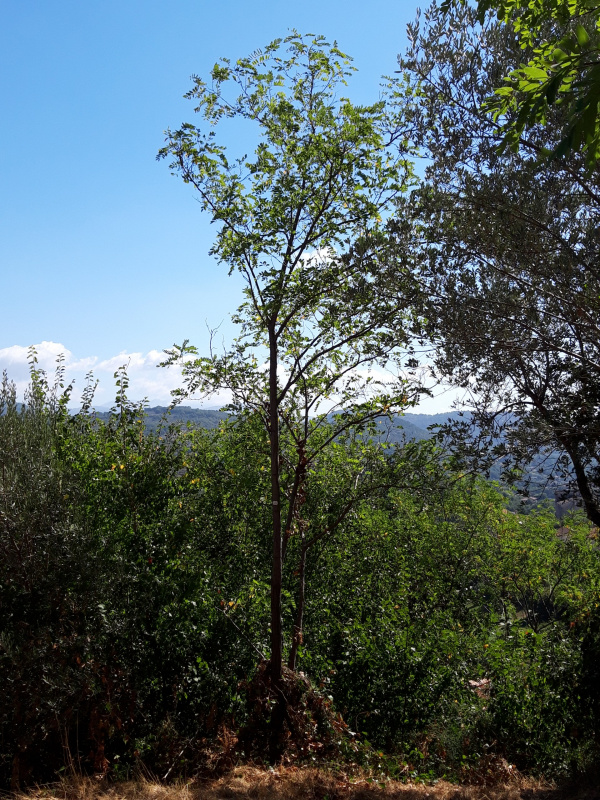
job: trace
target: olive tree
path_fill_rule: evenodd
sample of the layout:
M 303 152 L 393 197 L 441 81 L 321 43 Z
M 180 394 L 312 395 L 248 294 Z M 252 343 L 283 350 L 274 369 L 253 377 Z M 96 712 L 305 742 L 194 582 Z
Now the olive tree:
M 541 470 L 551 468 L 551 479 L 571 482 L 591 522 L 600 525 L 600 415 L 600 281 L 599 262 L 600 184 L 597 171 L 590 173 L 580 152 L 549 162 L 544 155 L 565 120 L 560 107 L 553 109 L 547 123 L 532 129 L 517 151 L 497 152 L 505 134 L 500 124 L 481 111 L 482 104 L 501 76 L 520 61 L 520 47 L 510 29 L 492 20 L 479 25 L 473 10 L 465 7 L 447 16 L 433 5 L 420 22 L 410 28 L 411 45 L 401 64 L 412 93 L 405 101 L 412 104 L 413 138 L 429 161 L 421 187 L 405 205 L 398 226 L 402 228 L 409 213 L 420 232 L 420 250 L 429 292 L 428 329 L 436 349 L 435 364 L 438 374 L 470 391 L 479 434 L 486 428 L 494 453 L 522 466 L 535 457 Z M 544 467 L 539 462 L 540 454 L 551 456 Z
M 535 126 L 549 120 L 553 106 L 562 106 L 565 111 L 561 127 L 555 129 L 546 154 L 555 157 L 574 151 L 581 151 L 592 166 L 597 164 L 600 154 L 600 6 L 596 0 L 546 0 L 539 2 L 524 0 L 478 0 L 478 21 L 484 23 L 487 13 L 491 11 L 514 31 L 525 59 L 510 66 L 496 83 L 493 94 L 487 98 L 482 106 L 492 113 L 495 120 L 501 120 L 505 137 L 500 149 L 509 144 L 515 151 Z M 446 11 L 465 0 L 444 0 L 440 6 Z

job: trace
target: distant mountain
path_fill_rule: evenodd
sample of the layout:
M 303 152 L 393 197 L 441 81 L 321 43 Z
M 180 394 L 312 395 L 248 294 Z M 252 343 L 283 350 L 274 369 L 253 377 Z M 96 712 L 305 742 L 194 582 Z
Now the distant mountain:
M 378 438 L 382 441 L 392 444 L 408 440 L 422 441 L 431 437 L 431 432 L 422 427 L 415 424 L 411 421 L 406 416 L 396 416 L 392 421 L 387 418 L 381 418 L 376 421 L 377 428 L 381 431 Z
M 146 424 L 148 428 L 155 430 L 168 412 L 168 422 L 187 424 L 188 422 L 195 426 L 210 429 L 218 428 L 220 422 L 228 418 L 229 414 L 219 410 L 194 408 L 187 406 L 176 406 L 169 412 L 168 407 L 157 406 L 152 408 L 146 409 Z
M 386 417 L 379 419 L 376 423 L 382 430 L 381 438 L 392 443 L 398 442 L 404 439 L 420 441 L 432 437 L 432 432 L 427 430 L 429 426 L 442 424 L 451 419 L 460 419 L 459 412 L 453 411 L 435 414 L 408 413 L 396 416 L 392 422 Z M 228 413 L 215 409 L 205 409 L 186 406 L 177 406 L 169 411 L 169 407 L 157 405 L 145 409 L 146 428 L 154 431 L 165 418 L 172 423 L 179 423 L 185 425 L 189 422 L 193 425 L 208 429 L 217 428 L 220 422 L 228 417 Z M 96 410 L 96 417 L 106 422 L 111 414 L 108 410 Z
M 430 438 L 432 433 L 427 430 L 428 426 L 446 421 L 447 417 L 453 417 L 456 412 L 450 412 L 446 414 L 407 414 L 395 417 L 392 423 L 386 416 L 376 421 L 377 426 L 382 430 L 379 439 L 394 443 L 406 440 L 414 440 L 419 441 Z M 228 417 L 228 413 L 214 409 L 200 409 L 187 406 L 177 406 L 169 411 L 168 407 L 160 406 L 145 409 L 146 428 L 154 431 L 165 418 L 168 422 L 184 424 L 191 423 L 192 425 L 208 429 L 217 428 L 220 422 Z M 110 411 L 97 411 L 96 415 L 99 420 L 107 421 L 110 415 Z
M 229 415 L 225 412 L 214 409 L 198 409 L 187 406 L 177 406 L 169 411 L 168 407 L 157 406 L 144 409 L 146 429 L 152 431 L 156 430 L 162 422 L 186 425 L 188 422 L 195 426 L 210 429 L 216 428 L 222 420 L 226 419 Z M 107 422 L 111 413 L 107 411 L 100 412 L 96 411 L 96 418 Z
M 463 419 L 468 419 L 468 412 L 449 411 L 435 414 L 411 413 L 405 413 L 401 419 L 409 422 L 421 428 L 427 429 L 430 425 L 441 425 L 451 420 L 453 421 Z

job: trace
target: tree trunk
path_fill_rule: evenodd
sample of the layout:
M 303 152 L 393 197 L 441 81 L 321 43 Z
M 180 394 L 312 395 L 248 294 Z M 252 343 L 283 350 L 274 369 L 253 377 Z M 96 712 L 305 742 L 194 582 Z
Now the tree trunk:
M 269 346 L 270 350 L 269 369 L 269 422 L 272 510 L 272 562 L 271 585 L 271 650 L 270 667 L 271 683 L 277 699 L 271 718 L 271 734 L 269 748 L 270 761 L 274 763 L 279 760 L 281 752 L 281 743 L 285 712 L 285 701 L 282 684 L 282 630 L 281 607 L 282 577 L 282 547 L 279 467 L 279 428 L 277 372 L 278 361 L 277 344 L 273 325 L 269 327 Z
M 570 458 L 573 468 L 577 485 L 587 517 L 594 525 L 600 526 L 600 509 L 593 493 L 589 478 L 578 452 L 578 438 L 566 432 L 562 426 L 556 423 L 552 415 L 537 395 L 530 394 L 536 408 L 544 420 L 551 428 L 556 439 Z
M 566 437 L 563 437 L 563 445 L 567 451 L 571 460 L 575 474 L 577 486 L 579 490 L 586 515 L 593 525 L 600 526 L 600 510 L 593 494 L 588 476 L 577 451 L 577 442 L 573 445 L 569 442 L 565 443 Z

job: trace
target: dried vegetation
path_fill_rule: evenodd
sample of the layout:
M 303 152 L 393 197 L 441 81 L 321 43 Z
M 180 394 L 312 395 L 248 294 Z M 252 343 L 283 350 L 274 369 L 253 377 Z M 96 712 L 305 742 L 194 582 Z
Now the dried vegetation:
M 500 772 L 498 782 L 492 785 L 458 785 L 442 781 L 432 785 L 403 783 L 390 780 L 376 780 L 365 775 L 350 776 L 344 773 L 308 768 L 302 769 L 294 766 L 271 769 L 245 766 L 235 768 L 216 778 L 191 780 L 183 784 L 162 784 L 149 778 L 114 784 L 90 778 L 72 778 L 55 785 L 41 787 L 13 796 L 14 800 L 422 800 L 428 798 L 432 800 L 600 800 L 600 791 L 592 785 L 565 786 L 559 787 L 542 781 L 525 778 L 514 771 L 508 780 Z

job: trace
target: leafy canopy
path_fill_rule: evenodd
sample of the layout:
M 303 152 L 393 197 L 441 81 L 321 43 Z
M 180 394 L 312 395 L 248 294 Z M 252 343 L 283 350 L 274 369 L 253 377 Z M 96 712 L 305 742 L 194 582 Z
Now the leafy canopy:
M 245 278 L 245 300 L 234 318 L 242 327 L 242 336 L 224 360 L 214 357 L 187 363 L 188 391 L 228 387 L 242 406 L 254 405 L 265 388 L 266 373 L 259 371 L 255 347 L 276 346 L 278 363 L 285 362 L 287 377 L 277 401 L 281 402 L 301 384 L 302 402 L 314 412 L 320 401 L 330 396 L 339 379 L 364 363 L 386 358 L 396 342 L 399 314 L 407 305 L 408 271 L 388 264 L 380 248 L 386 211 L 412 178 L 400 118 L 381 100 L 371 106 L 357 106 L 338 94 L 353 71 L 350 58 L 319 36 L 292 34 L 233 64 L 225 58 L 212 69 L 210 86 L 197 76 L 187 97 L 195 100 L 203 125 L 185 124 L 177 132 L 167 131 L 167 143 L 158 157 L 172 157 L 171 168 L 198 191 L 201 205 L 219 227 L 211 253 Z M 229 157 L 225 146 L 217 140 L 215 126 L 230 118 L 253 124 L 259 140 L 253 156 Z M 181 347 L 170 356 L 182 355 Z
M 429 160 L 423 183 L 404 208 L 403 220 L 412 213 L 420 236 L 424 280 L 428 281 L 428 330 L 436 346 L 435 364 L 440 375 L 470 392 L 477 421 L 477 456 L 502 456 L 522 466 L 533 459 L 559 497 L 563 488 L 575 489 L 592 523 L 600 525 L 600 425 L 600 362 L 598 324 L 600 305 L 600 277 L 598 272 L 600 205 L 599 172 L 589 170 L 579 155 L 548 161 L 538 155 L 556 135 L 561 121 L 556 114 L 547 126 L 539 126 L 516 152 L 497 153 L 503 133 L 491 118 L 481 112 L 482 101 L 519 56 L 519 45 L 506 27 L 488 19 L 479 29 L 475 24 L 473 9 L 462 8 L 446 16 L 435 8 L 426 13 L 424 26 L 411 26 L 411 47 L 402 63 L 415 98 L 411 111 L 415 140 Z M 482 430 L 490 432 L 490 447 L 480 448 Z
M 565 120 L 558 141 L 548 153 L 560 157 L 572 150 L 581 150 L 592 165 L 600 159 L 600 5 L 594 0 L 478 0 L 479 18 L 482 22 L 488 11 L 495 10 L 499 19 L 512 26 L 523 50 L 528 52 L 529 60 L 507 74 L 503 82 L 487 100 L 484 107 L 492 112 L 494 119 L 503 121 L 505 134 L 504 145 L 516 150 L 526 130 L 539 123 L 546 124 L 551 106 L 564 106 Z M 441 7 L 447 12 L 453 4 L 452 0 L 445 0 Z

